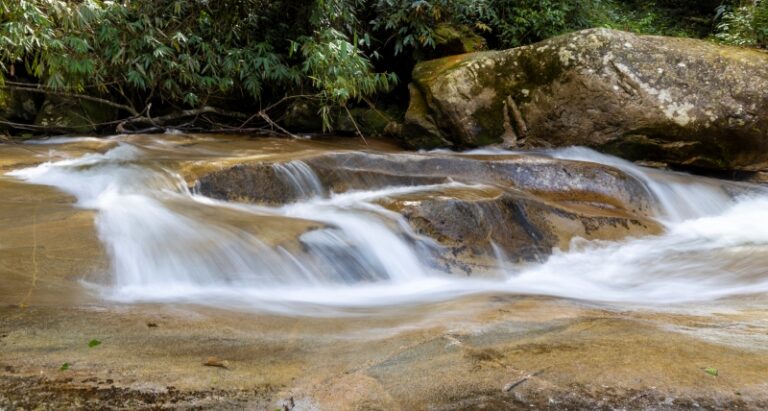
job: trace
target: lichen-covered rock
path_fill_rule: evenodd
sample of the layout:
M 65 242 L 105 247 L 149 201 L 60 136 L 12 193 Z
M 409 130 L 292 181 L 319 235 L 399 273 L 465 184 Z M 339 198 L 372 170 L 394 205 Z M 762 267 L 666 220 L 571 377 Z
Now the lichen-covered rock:
M 444 146 L 469 147 L 500 143 L 528 147 L 582 145 L 592 147 L 633 160 L 646 160 L 699 168 L 755 171 L 768 169 L 768 54 L 757 51 L 723 46 L 700 40 L 637 35 L 606 29 L 592 29 L 561 36 L 536 44 L 509 50 L 466 54 L 421 63 L 415 68 L 412 94 L 424 103 L 411 105 L 406 121 L 404 138 L 416 146 L 434 147 L 441 138 Z
M 416 149 L 424 148 L 428 149 L 450 145 L 450 141 L 445 139 L 431 116 L 428 106 L 423 95 L 414 84 L 409 84 L 410 98 L 409 106 L 405 116 L 405 124 L 402 132 L 400 136 L 402 142 L 407 148 Z

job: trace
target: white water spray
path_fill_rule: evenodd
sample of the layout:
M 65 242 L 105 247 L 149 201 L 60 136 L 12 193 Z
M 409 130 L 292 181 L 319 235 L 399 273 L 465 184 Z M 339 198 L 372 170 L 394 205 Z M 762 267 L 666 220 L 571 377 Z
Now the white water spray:
M 47 163 L 8 173 L 31 183 L 52 185 L 75 196 L 79 207 L 97 210 L 97 229 L 110 254 L 114 282 L 107 285 L 108 296 L 123 301 L 177 301 L 283 310 L 294 313 L 307 313 L 305 304 L 336 306 L 368 306 L 437 300 L 470 293 L 492 292 L 544 294 L 570 298 L 652 304 L 706 300 L 741 294 L 768 292 L 768 195 L 737 198 L 709 180 L 647 169 L 584 149 L 566 149 L 546 153 L 553 157 L 603 163 L 619 168 L 643 182 L 659 203 L 659 217 L 668 228 L 663 235 L 613 242 L 574 240 L 569 252 L 556 251 L 545 263 L 518 267 L 497 250 L 500 274 L 486 280 L 455 277 L 432 269 L 440 245 L 413 232 L 402 216 L 379 205 L 376 201 L 386 196 L 463 186 L 459 183 L 428 186 L 395 187 L 338 194 L 329 193 L 308 165 L 298 160 L 274 166 L 276 174 L 300 194 L 297 203 L 274 207 L 229 203 L 191 194 L 180 176 L 147 158 L 145 149 L 120 141 L 118 146 L 104 153 Z M 297 228 L 295 236 L 280 234 Z

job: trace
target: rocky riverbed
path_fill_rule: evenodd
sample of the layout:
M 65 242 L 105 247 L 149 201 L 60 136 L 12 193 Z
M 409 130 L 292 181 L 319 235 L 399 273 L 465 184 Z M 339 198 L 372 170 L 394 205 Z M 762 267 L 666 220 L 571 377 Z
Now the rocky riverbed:
M 648 182 L 695 189 L 694 208 L 705 210 L 710 202 L 761 194 L 760 187 L 634 168 L 627 164 L 577 160 L 567 153 L 403 153 L 385 142 L 372 141 L 368 146 L 348 140 L 283 140 L 171 135 L 66 140 L 0 146 L 2 172 L 30 169 L 0 178 L 0 409 L 448 409 L 765 409 L 768 396 L 768 302 L 763 291 L 765 245 L 757 234 L 745 240 L 731 233 L 729 243 L 676 251 L 678 230 Z M 645 247 L 664 252 L 634 260 L 611 259 Z M 392 236 L 367 238 L 347 221 L 369 220 L 366 230 Z M 710 217 L 687 217 L 686 233 L 703 229 L 693 223 Z M 383 248 L 385 240 L 411 249 L 389 248 L 383 257 L 371 251 Z M 226 244 L 227 260 L 203 239 Z M 605 251 L 603 259 L 581 264 L 577 259 Z M 709 244 L 706 233 L 683 244 Z M 614 274 L 595 274 L 616 265 Z M 169 235 L 154 235 L 156 225 Z M 377 291 L 380 284 L 396 291 Z

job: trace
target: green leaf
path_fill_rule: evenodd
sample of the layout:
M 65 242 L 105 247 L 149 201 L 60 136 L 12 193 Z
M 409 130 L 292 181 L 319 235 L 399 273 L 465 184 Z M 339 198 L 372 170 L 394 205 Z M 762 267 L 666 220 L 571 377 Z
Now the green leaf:
M 70 364 L 67 362 L 66 362 L 62 364 L 60 368 L 60 371 L 65 371 L 70 369 Z
M 102 342 L 96 339 L 93 339 L 89 341 L 88 346 L 90 348 L 92 348 L 102 344 Z
M 718 376 L 718 370 L 717 368 L 709 367 L 705 369 L 705 372 L 710 375 L 716 377 Z

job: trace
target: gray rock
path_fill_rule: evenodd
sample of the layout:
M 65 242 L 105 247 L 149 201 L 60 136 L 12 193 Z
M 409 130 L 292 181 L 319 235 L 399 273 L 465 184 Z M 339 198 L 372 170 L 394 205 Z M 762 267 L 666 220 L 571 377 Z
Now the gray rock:
M 412 104 L 407 116 L 404 139 L 413 147 L 429 148 L 437 146 L 470 147 L 504 143 L 509 146 L 528 147 L 584 145 L 634 160 L 656 161 L 675 165 L 723 170 L 768 170 L 768 54 L 757 51 L 723 46 L 700 40 L 637 35 L 606 29 L 592 29 L 569 34 L 520 48 L 460 55 L 421 63 L 415 68 L 412 92 L 422 104 Z

